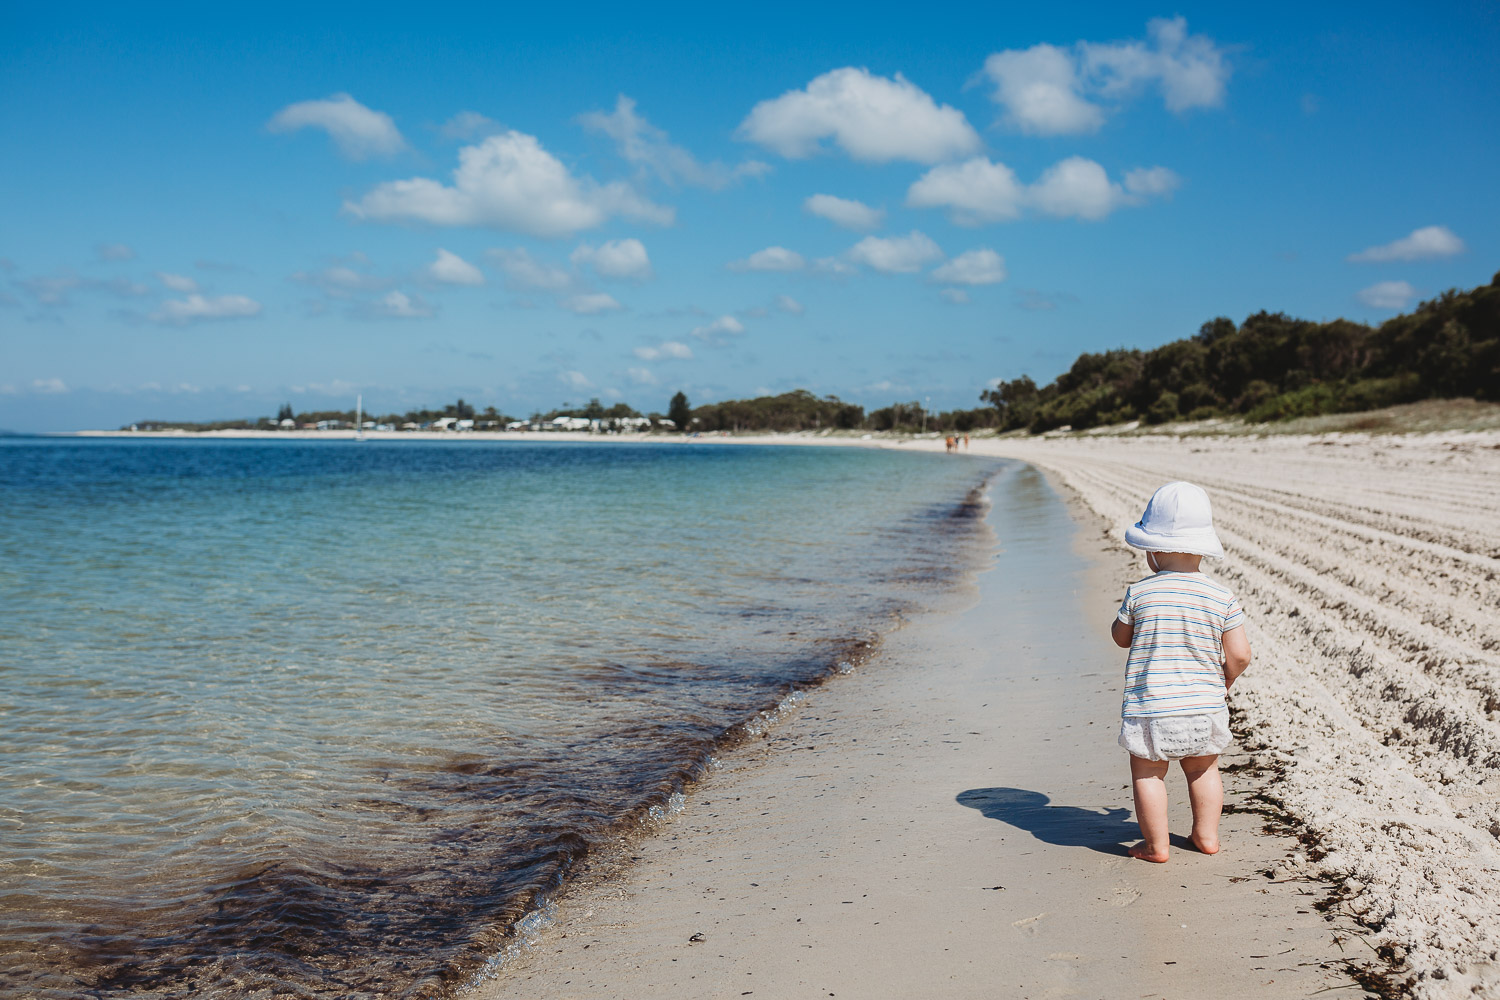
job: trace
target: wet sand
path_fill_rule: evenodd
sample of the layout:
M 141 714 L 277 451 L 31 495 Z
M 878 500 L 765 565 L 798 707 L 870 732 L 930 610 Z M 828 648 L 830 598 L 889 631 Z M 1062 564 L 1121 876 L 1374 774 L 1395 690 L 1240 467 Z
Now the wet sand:
M 964 596 L 964 610 L 929 615 L 889 637 L 872 660 L 814 691 L 763 739 L 743 745 L 688 793 L 685 809 L 618 859 L 599 859 L 558 901 L 552 922 L 475 995 L 488 998 L 764 996 L 768 997 L 1294 997 L 1338 987 L 1342 996 L 1361 996 L 1341 964 L 1345 948 L 1363 962 L 1344 922 L 1330 923 L 1312 907 L 1314 889 L 1289 867 L 1298 842 L 1263 833 L 1264 817 L 1243 811 L 1225 817 L 1223 852 L 1209 859 L 1179 840 L 1167 866 L 1131 861 L 1123 849 L 1136 839 L 1124 754 L 1115 745 L 1122 654 L 1108 640 L 1107 625 L 1135 562 L 1115 550 L 1100 553 L 1098 526 L 1082 507 L 1072 511 L 1036 469 L 1017 464 L 995 482 L 989 522 L 999 539 L 995 562 Z M 1184 835 L 1189 827 L 1183 781 L 1173 779 L 1173 830 Z M 1254 784 L 1236 784 L 1229 801 L 1244 805 Z

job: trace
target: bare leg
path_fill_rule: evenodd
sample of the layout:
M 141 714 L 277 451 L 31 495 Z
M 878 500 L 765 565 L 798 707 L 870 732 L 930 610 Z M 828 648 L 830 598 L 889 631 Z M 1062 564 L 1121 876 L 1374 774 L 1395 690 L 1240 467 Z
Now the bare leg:
M 1217 755 L 1184 758 L 1180 762 L 1188 783 L 1193 819 L 1192 841 L 1205 855 L 1217 854 L 1220 848 L 1218 832 L 1223 803 L 1223 789 L 1221 776 L 1217 764 Z
M 1168 800 L 1165 782 L 1168 766 L 1166 761 L 1153 761 L 1131 755 L 1130 760 L 1136 814 L 1143 840 L 1142 844 L 1129 849 L 1130 857 L 1162 864 L 1168 860 L 1169 835 L 1168 830 Z

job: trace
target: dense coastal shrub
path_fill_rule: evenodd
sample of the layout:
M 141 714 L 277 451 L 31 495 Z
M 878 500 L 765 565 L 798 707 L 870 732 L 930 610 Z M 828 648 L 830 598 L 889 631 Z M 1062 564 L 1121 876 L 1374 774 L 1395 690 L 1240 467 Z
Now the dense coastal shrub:
M 1342 319 L 1320 323 L 1262 311 L 1238 325 L 1221 316 L 1203 324 L 1196 335 L 1147 351 L 1122 349 L 1080 355 L 1068 371 L 1041 389 L 1027 376 L 999 382 L 981 394 L 1002 428 L 1039 432 L 1065 426 L 1081 429 L 1139 419 L 1147 423 L 1237 415 L 1255 422 L 1372 409 L 1430 398 L 1468 397 L 1500 401 L 1500 276 L 1470 291 L 1452 290 L 1374 328 Z

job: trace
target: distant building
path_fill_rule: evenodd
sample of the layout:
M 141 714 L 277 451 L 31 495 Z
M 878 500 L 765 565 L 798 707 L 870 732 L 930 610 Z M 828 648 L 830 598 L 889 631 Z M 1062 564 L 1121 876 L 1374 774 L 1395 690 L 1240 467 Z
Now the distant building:
M 443 417 L 431 422 L 428 426 L 429 430 L 448 431 L 457 422 L 457 418 L 451 417 Z
M 451 429 L 455 431 L 473 431 L 475 427 L 475 421 L 472 419 L 459 419 L 452 425 Z
M 291 418 L 284 418 L 278 422 L 277 426 L 284 430 L 293 430 L 297 427 L 295 420 Z

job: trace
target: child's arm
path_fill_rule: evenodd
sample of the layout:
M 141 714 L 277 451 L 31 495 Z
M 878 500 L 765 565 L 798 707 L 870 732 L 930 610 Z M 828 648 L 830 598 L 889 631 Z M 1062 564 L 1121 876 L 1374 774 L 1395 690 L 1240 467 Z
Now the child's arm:
M 1118 647 L 1129 648 L 1133 639 L 1133 625 L 1122 621 L 1117 618 L 1113 621 L 1111 628 L 1111 637 Z
M 1243 673 L 1250 663 L 1252 654 L 1243 626 L 1237 626 L 1223 633 L 1222 642 L 1225 658 L 1223 669 L 1226 689 L 1230 688 L 1238 677 Z

